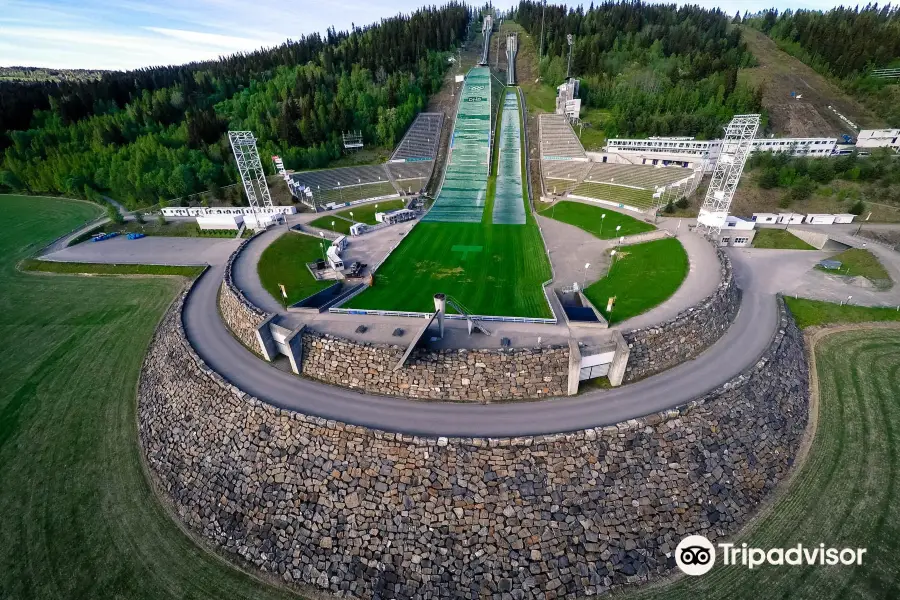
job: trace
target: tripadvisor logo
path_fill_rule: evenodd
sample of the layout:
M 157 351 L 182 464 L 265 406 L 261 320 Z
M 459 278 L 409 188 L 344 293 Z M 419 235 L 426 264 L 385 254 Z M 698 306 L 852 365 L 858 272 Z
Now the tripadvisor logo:
M 821 566 L 852 565 L 861 565 L 866 548 L 826 548 L 823 543 L 809 548 L 800 544 L 793 547 L 765 549 L 750 547 L 745 543 L 739 546 L 729 543 L 722 543 L 717 545 L 722 565 L 741 565 L 751 569 L 764 565 L 781 566 L 817 565 Z M 716 561 L 717 549 L 706 537 L 699 535 L 692 535 L 683 539 L 678 545 L 675 552 L 676 565 L 687 575 L 696 576 L 702 575 L 711 570 Z

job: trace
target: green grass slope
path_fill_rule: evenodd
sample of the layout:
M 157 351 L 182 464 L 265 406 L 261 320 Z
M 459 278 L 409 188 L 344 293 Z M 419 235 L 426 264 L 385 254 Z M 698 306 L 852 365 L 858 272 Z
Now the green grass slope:
M 624 596 L 631 600 L 751 600 L 755 599 L 842 600 L 851 598 L 861 600 L 900 598 L 900 584 L 896 560 L 900 548 L 900 446 L 896 423 L 900 422 L 900 331 L 868 331 L 837 333 L 821 342 L 816 351 L 820 397 L 817 432 L 808 457 L 787 492 L 761 520 L 734 542 L 767 549 L 807 546 L 867 548 L 861 566 L 770 566 L 754 569 L 717 565 L 703 577 L 686 577 L 675 583 Z
M 675 293 L 688 274 L 688 256 L 678 239 L 668 238 L 619 248 L 607 276 L 586 288 L 584 293 L 599 311 L 612 323 L 617 323 L 642 313 L 662 303 Z M 606 310 L 608 297 L 616 296 L 616 302 L 611 315 Z
M 540 211 L 541 216 L 550 218 L 579 227 L 602 239 L 609 239 L 652 231 L 657 228 L 653 225 L 618 212 L 598 206 L 570 201 L 559 201 L 555 205 Z M 618 233 L 616 227 L 620 227 Z
M 284 285 L 288 296 L 286 301 L 288 305 L 296 302 L 332 285 L 334 281 L 319 281 L 314 278 L 305 264 L 324 257 L 321 240 L 309 235 L 287 232 L 281 236 L 264 250 L 257 265 L 257 270 L 263 287 L 279 302 L 285 303 L 278 284 Z M 326 249 L 331 243 L 326 239 Z
M 298 598 L 239 572 L 198 546 L 177 527 L 149 487 L 142 469 L 137 437 L 135 391 L 142 360 L 159 318 L 177 294 L 184 280 L 170 278 L 50 277 L 17 272 L 16 263 L 56 237 L 99 215 L 99 209 L 86 203 L 50 199 L 0 196 L 0 212 L 17 226 L 8 228 L 0 240 L 0 389 L 0 571 L 0 598 L 33 600 L 54 599 L 128 600 L 171 598 L 198 600 Z
M 758 229 L 752 244 L 753 248 L 770 249 L 790 249 L 815 250 L 815 248 L 787 230 L 766 228 L 766 229 Z

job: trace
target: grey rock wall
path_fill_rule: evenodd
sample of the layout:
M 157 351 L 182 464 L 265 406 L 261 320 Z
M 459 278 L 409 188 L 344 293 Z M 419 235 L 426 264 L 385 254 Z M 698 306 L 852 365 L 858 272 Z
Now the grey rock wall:
M 366 393 L 430 399 L 488 401 L 542 398 L 565 395 L 567 391 L 569 347 L 548 347 L 532 349 L 488 350 L 449 350 L 431 351 L 416 348 L 402 369 L 392 370 L 406 349 L 399 346 L 362 343 L 306 330 L 303 334 L 302 375 L 329 383 L 357 389 Z
M 671 320 L 655 326 L 623 332 L 624 337 L 631 351 L 623 383 L 632 382 L 664 371 L 695 357 L 718 341 L 731 325 L 740 307 L 741 292 L 734 280 L 731 262 L 723 250 L 716 248 L 721 270 L 720 283 L 716 290 L 702 302 L 683 311 Z
M 138 396 L 140 440 L 156 487 L 169 497 L 179 520 L 229 558 L 268 572 L 290 585 L 302 584 L 358 598 L 442 598 L 549 599 L 599 594 L 628 584 L 647 582 L 664 574 L 674 566 L 670 554 L 684 535 L 698 533 L 715 540 L 736 532 L 787 474 L 807 422 L 807 371 L 801 334 L 781 304 L 781 329 L 763 358 L 722 388 L 676 409 L 613 426 L 562 434 L 499 439 L 431 439 L 378 431 L 276 409 L 231 386 L 202 363 L 185 339 L 180 318 L 181 303 L 175 303 L 163 320 L 146 356 Z
M 229 258 L 226 264 L 223 282 L 220 288 L 218 300 L 219 310 L 225 324 L 240 341 L 249 349 L 260 356 L 259 343 L 256 336 L 256 331 L 259 326 L 270 314 L 253 305 L 234 284 L 232 275 L 233 263 L 249 242 L 261 233 L 259 232 L 242 242 Z

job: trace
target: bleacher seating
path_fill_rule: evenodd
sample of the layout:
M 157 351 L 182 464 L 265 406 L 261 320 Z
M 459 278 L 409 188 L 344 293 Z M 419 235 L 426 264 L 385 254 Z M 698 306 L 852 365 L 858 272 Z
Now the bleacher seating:
M 312 189 L 313 193 L 317 191 L 367 183 L 390 182 L 389 177 L 384 165 L 370 165 L 308 171 L 292 173 L 291 177 L 300 184 Z
M 659 187 L 668 186 L 690 177 L 694 174 L 692 169 L 677 167 L 659 167 L 636 165 L 605 163 L 590 163 L 590 169 L 584 179 L 585 182 L 607 183 L 613 183 L 653 190 Z
M 391 157 L 391 161 L 402 160 L 434 160 L 437 156 L 437 151 L 440 139 L 444 113 L 420 113 L 411 126 Z
M 430 178 L 435 161 L 420 161 L 401 163 L 387 163 L 388 170 L 392 178 L 397 181 L 409 179 L 426 179 Z
M 548 160 L 563 158 L 587 160 L 587 156 L 579 140 L 565 116 L 553 114 L 541 114 L 539 118 L 539 129 L 541 153 L 541 159 Z

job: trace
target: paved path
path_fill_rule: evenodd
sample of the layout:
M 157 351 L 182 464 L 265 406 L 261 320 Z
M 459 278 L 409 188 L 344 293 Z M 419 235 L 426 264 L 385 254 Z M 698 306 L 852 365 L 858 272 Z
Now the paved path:
M 241 241 L 230 238 L 171 237 L 149 236 L 136 240 L 128 240 L 124 235 L 100 242 L 87 242 L 53 252 L 42 257 L 43 260 L 70 262 L 114 263 L 122 264 L 215 265 L 223 265 L 231 254 L 238 246 Z

